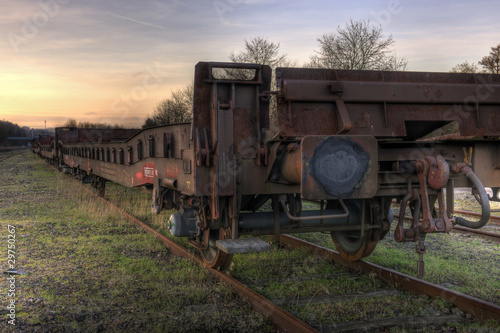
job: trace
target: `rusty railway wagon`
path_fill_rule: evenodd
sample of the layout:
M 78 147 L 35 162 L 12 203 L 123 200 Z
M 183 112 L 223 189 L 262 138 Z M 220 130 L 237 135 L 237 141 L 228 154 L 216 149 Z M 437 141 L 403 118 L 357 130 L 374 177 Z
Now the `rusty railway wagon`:
M 500 182 L 500 75 L 366 71 L 284 68 L 276 69 L 276 91 L 271 90 L 271 68 L 263 65 L 201 62 L 195 68 L 193 122 L 156 127 L 139 131 L 93 131 L 74 128 L 56 128 L 54 155 L 60 165 L 81 178 L 91 178 L 95 187 L 103 194 L 107 180 L 130 187 L 148 185 L 152 187 L 152 208 L 154 212 L 177 209 L 168 222 L 173 235 L 187 238 L 200 252 L 208 267 L 224 269 L 230 264 L 233 254 L 266 250 L 270 246 L 254 236 L 290 233 L 329 232 L 338 251 L 348 260 L 356 260 L 369 255 L 390 230 L 391 222 L 396 224 L 394 236 L 397 242 L 417 241 L 418 274 L 422 276 L 426 234 L 449 233 L 455 223 L 478 229 L 489 220 L 489 200 L 483 186 L 492 187 L 497 193 Z M 473 187 L 482 208 L 482 216 L 478 222 L 453 216 L 454 187 Z M 457 127 L 458 133 L 426 139 L 426 135 L 452 122 Z M 394 217 L 389 205 L 395 199 L 402 204 L 399 215 Z M 270 111 L 276 109 L 277 132 L 270 131 Z M 303 209 L 303 200 L 317 202 L 317 210 Z M 404 224 L 405 211 L 411 211 L 413 222 Z
M 39 156 L 44 158 L 49 161 L 52 161 L 55 155 L 55 152 L 54 137 L 46 134 L 42 134 L 37 138 L 32 141 L 32 145 L 31 150 Z

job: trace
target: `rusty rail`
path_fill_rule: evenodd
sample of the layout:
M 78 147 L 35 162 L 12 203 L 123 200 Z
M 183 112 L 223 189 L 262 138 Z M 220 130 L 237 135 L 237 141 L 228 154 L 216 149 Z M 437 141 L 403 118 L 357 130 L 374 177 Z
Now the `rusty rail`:
M 453 304 L 466 313 L 471 314 L 474 318 L 480 322 L 484 322 L 490 319 L 500 321 L 500 307 L 455 291 L 413 277 L 375 264 L 362 261 L 349 262 L 341 257 L 337 252 L 321 246 L 287 235 L 281 235 L 281 242 L 292 247 L 302 247 L 328 261 L 336 263 L 357 271 L 367 274 L 374 273 L 397 289 L 409 291 L 416 294 L 421 294 L 435 298 L 441 298 Z
M 454 213 L 459 214 L 468 215 L 478 217 L 482 216 L 481 215 L 480 213 L 477 213 L 469 211 L 457 210 L 455 208 Z M 499 222 L 500 222 L 500 216 L 491 215 L 490 217 L 490 221 Z M 495 211 L 497 210 L 493 210 L 491 211 Z
M 500 234 L 482 231 L 483 230 L 473 229 L 464 227 L 454 226 L 452 230 L 453 231 L 466 234 L 471 234 L 481 238 L 490 240 L 499 243 L 500 241 Z
M 203 261 L 187 249 L 173 241 L 135 217 L 103 198 L 97 197 L 101 200 L 130 221 L 154 236 L 174 254 L 194 261 L 201 266 L 205 267 L 208 271 L 222 283 L 229 286 L 241 298 L 249 303 L 255 310 L 263 315 L 271 321 L 275 325 L 278 330 L 285 332 L 318 332 L 317 330 L 264 297 L 232 277 L 218 270 L 208 268 L 203 265 Z
M 237 280 L 220 271 L 203 266 L 203 261 L 192 252 L 174 241 L 170 239 L 132 215 L 126 212 L 106 199 L 96 195 L 95 197 L 131 222 L 138 226 L 156 238 L 164 245 L 175 255 L 191 260 L 204 267 L 216 278 L 222 283 L 230 287 L 241 298 L 246 301 L 259 313 L 263 315 L 274 324 L 279 331 L 286 332 L 319 332 L 319 331 L 251 289 Z M 66 174 L 67 178 L 80 185 L 82 185 L 79 181 Z M 93 191 L 85 186 L 81 187 L 95 195 Z
M 13 151 L 10 155 L 4 156 L 0 156 L 1 158 L 0 157 L 0 162 L 1 162 L 12 157 L 23 153 L 24 151 L 19 152 Z M 1 151 L 0 153 L 2 153 Z

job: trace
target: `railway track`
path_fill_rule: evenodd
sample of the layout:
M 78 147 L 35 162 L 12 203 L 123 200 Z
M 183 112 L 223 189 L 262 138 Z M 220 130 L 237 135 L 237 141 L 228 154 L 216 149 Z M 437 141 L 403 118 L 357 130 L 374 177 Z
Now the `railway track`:
M 452 313 L 438 317 L 430 316 L 406 316 L 389 319 L 369 320 L 371 321 L 361 320 L 312 326 L 280 307 L 291 303 L 290 298 L 269 300 L 247 286 L 252 284 L 259 285 L 269 283 L 269 279 L 262 281 L 239 281 L 218 270 L 209 269 L 210 273 L 220 281 L 229 286 L 243 299 L 249 302 L 255 310 L 264 315 L 281 331 L 288 332 L 342 332 L 373 331 L 405 326 L 414 329 L 421 329 L 430 325 L 441 326 L 448 322 L 457 323 L 467 321 L 464 317 Z M 281 235 L 281 241 L 288 246 L 294 247 L 307 245 L 307 250 L 324 260 L 345 266 L 352 270 L 366 275 L 375 274 L 395 288 L 417 294 L 422 294 L 434 298 L 442 298 L 456 306 L 464 312 L 471 314 L 477 321 L 484 322 L 489 319 L 500 319 L 500 307 L 491 304 L 445 288 L 419 280 L 407 275 L 398 273 L 380 266 L 363 262 L 350 262 L 346 261 L 333 251 L 322 248 L 314 244 L 301 241 L 294 237 Z M 157 238 L 175 254 L 195 261 L 202 265 L 202 261 L 190 251 L 165 236 L 133 216 L 125 212 L 105 199 L 99 198 L 108 205 L 112 205 L 115 210 Z M 384 289 L 366 292 L 361 295 L 356 293 L 330 297 L 326 296 L 319 297 L 315 295 L 300 298 L 293 301 L 299 304 L 317 304 L 323 302 L 333 303 L 355 299 L 397 295 L 394 290 Z M 307 276 L 295 279 L 295 281 L 318 278 L 338 278 L 338 276 Z M 294 279 L 286 278 L 286 283 Z M 279 283 L 283 280 L 275 279 Z
M 242 283 L 223 272 L 218 270 L 205 267 L 212 275 L 222 283 L 228 286 L 242 299 L 248 302 L 257 312 L 262 314 L 272 322 L 279 331 L 286 332 L 319 332 L 319 331 L 256 292 Z M 203 267 L 203 260 L 197 256 L 191 251 L 165 236 L 139 219 L 128 213 L 119 207 L 102 197 L 95 195 L 97 199 L 114 210 L 119 214 L 145 231 L 155 237 L 175 255 L 191 260 Z M 68 180 L 72 181 L 76 184 L 80 185 L 87 190 L 95 194 L 91 189 L 83 185 L 76 179 L 66 174 Z
M 289 303 L 290 299 L 275 299 L 271 301 L 253 290 L 246 285 L 267 283 L 263 281 L 240 281 L 218 270 L 208 269 L 210 273 L 222 283 L 233 289 L 235 293 L 252 305 L 256 311 L 264 315 L 275 325 L 278 330 L 285 332 L 355 332 L 360 330 L 369 331 L 406 326 L 415 329 L 420 329 L 431 324 L 439 326 L 451 321 L 455 323 L 468 320 L 462 316 L 451 313 L 437 317 L 423 316 L 405 316 L 392 319 L 366 320 L 351 321 L 342 323 L 330 323 L 312 326 L 280 307 Z M 472 315 L 476 320 L 483 322 L 488 319 L 500 319 L 500 308 L 490 304 L 450 290 L 418 280 L 409 276 L 375 265 L 362 262 L 348 262 L 343 259 L 335 252 L 290 236 L 281 236 L 282 243 L 292 247 L 304 247 L 310 252 L 329 262 L 340 264 L 354 271 L 369 275 L 375 274 L 395 288 L 432 297 L 441 297 L 455 305 L 463 311 Z M 173 254 L 192 260 L 202 265 L 202 260 L 191 251 L 168 238 L 150 226 L 103 198 L 96 196 L 101 201 L 115 210 L 115 211 L 157 238 L 163 244 L 168 247 Z M 298 304 L 317 304 L 323 302 L 335 303 L 344 300 L 375 297 L 382 295 L 396 297 L 395 291 L 387 289 L 366 292 L 362 295 L 356 294 L 349 294 L 331 297 L 314 295 L 293 300 Z M 77 179 L 67 176 L 72 181 L 79 183 Z M 330 279 L 338 277 L 325 276 Z M 303 280 L 316 277 L 305 277 Z M 88 187 L 82 186 L 92 192 Z
M 1 162 L 14 156 L 20 154 L 24 152 L 24 150 L 19 152 L 19 149 L 15 149 L 13 150 L 5 150 L 0 151 L 0 162 Z
M 458 210 L 454 210 L 454 213 L 459 214 L 472 216 L 476 217 L 480 217 L 482 215 L 479 213 L 472 212 L 470 211 Z M 495 224 L 500 224 L 500 216 L 492 215 L 490 217 L 490 221 L 488 222 Z M 498 211 L 496 210 L 492 210 L 492 212 Z
M 335 251 L 326 248 L 288 235 L 281 235 L 281 242 L 293 248 L 303 248 L 311 252 L 327 261 L 339 264 L 355 271 L 361 272 L 365 274 L 374 274 L 390 284 L 397 289 L 409 291 L 416 294 L 422 294 L 434 298 L 441 298 L 453 304 L 466 313 L 471 314 L 478 322 L 484 322 L 490 319 L 499 320 L 500 316 L 500 307 L 498 306 L 440 286 L 413 277 L 375 264 L 362 261 L 351 262 L 344 259 Z
M 474 236 L 492 241 L 500 244 L 500 233 L 494 232 L 485 231 L 484 228 L 480 229 L 474 229 L 463 227 L 458 226 L 454 226 L 453 231 L 458 233 L 474 235 Z M 488 223 L 492 229 L 496 231 L 500 231 L 498 227 L 500 224 L 500 216 L 491 215 Z M 458 210 L 453 211 L 457 214 L 476 217 L 480 217 L 481 214 L 469 211 Z
M 481 230 L 457 226 L 454 226 L 453 230 L 451 231 L 464 234 L 468 234 L 472 235 L 498 243 L 500 243 L 500 234 L 498 233 L 489 232 Z

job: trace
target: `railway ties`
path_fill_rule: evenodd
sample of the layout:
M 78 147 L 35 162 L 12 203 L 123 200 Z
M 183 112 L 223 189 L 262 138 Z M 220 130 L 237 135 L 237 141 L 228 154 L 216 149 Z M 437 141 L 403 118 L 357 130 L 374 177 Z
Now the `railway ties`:
M 396 271 L 374 264 L 362 261 L 349 262 L 342 258 L 337 252 L 291 236 L 283 235 L 280 240 L 285 244 L 293 248 L 303 248 L 328 261 L 333 262 L 365 274 L 373 274 L 392 285 L 397 289 L 409 291 L 415 294 L 420 294 L 435 298 L 441 298 L 455 305 L 462 311 L 471 315 L 479 322 L 485 322 L 491 319 L 499 321 L 500 317 L 500 306 L 480 300 L 435 284 L 430 283 Z

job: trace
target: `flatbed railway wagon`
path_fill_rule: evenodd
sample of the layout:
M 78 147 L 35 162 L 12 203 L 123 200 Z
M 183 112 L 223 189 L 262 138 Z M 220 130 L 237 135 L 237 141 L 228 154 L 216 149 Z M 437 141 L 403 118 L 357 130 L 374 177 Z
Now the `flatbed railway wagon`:
M 271 90 L 271 70 L 267 65 L 201 62 L 195 68 L 193 112 L 193 122 L 149 128 L 135 133 L 107 133 L 91 136 L 76 128 L 57 128 L 55 140 L 59 163 L 83 179 L 88 177 L 103 194 L 107 180 L 128 186 L 152 186 L 152 208 L 154 212 L 176 209 L 168 222 L 173 235 L 187 238 L 199 250 L 208 267 L 225 269 L 230 264 L 233 254 L 265 250 L 270 246 L 255 236 L 311 232 L 329 232 L 340 254 L 348 260 L 356 260 L 369 255 L 389 231 L 391 223 L 397 224 L 394 236 L 397 242 L 417 241 L 419 275 L 423 274 L 422 256 L 425 251 L 425 236 L 429 233 L 448 233 L 454 224 L 479 228 L 489 219 L 489 201 L 483 186 L 498 188 L 500 183 L 500 75 L 333 70 L 323 69 L 277 68 L 275 73 L 277 90 Z M 453 191 L 454 187 L 474 187 L 482 208 L 482 219 L 474 222 L 453 216 Z M 446 125 L 457 127 L 458 133 L 428 139 L 427 135 Z M 394 217 L 389 205 L 395 199 L 401 203 L 400 215 Z M 305 200 L 317 202 L 317 210 L 305 210 L 302 204 Z M 412 211 L 413 222 L 404 223 L 405 211 Z M 271 112 L 279 130 L 270 131 Z
M 52 161 L 55 156 L 55 149 L 54 136 L 46 134 L 41 134 L 38 138 L 33 140 L 32 145 L 32 151 L 40 157 L 44 158 L 48 161 Z

